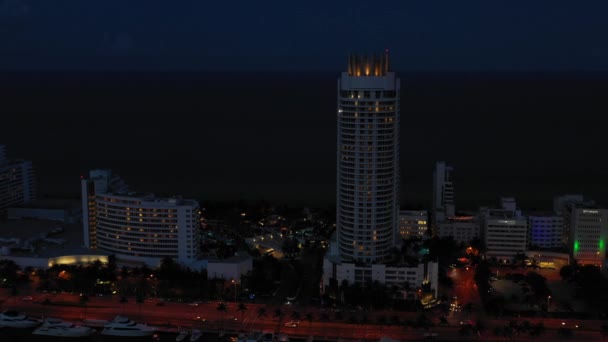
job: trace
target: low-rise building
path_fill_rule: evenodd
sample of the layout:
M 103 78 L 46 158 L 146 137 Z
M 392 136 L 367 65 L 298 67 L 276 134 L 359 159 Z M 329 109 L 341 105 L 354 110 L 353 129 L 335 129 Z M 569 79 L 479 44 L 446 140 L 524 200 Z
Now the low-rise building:
M 446 219 L 445 221 L 437 223 L 437 228 L 436 235 L 441 238 L 449 237 L 451 236 L 456 242 L 468 244 L 472 240 L 480 237 L 480 226 L 478 221 L 475 216 L 463 215 L 457 215 Z
M 28 219 L 38 219 L 55 221 L 70 224 L 80 222 L 82 217 L 82 209 L 79 202 L 77 201 L 66 199 L 39 199 L 30 203 L 14 206 L 7 209 L 7 216 L 9 220 Z
M 530 247 L 545 249 L 555 249 L 563 246 L 562 239 L 564 226 L 563 217 L 552 213 L 533 213 L 528 216 L 528 237 Z
M 528 225 L 527 220 L 516 206 L 514 198 L 501 198 L 502 209 L 494 209 L 482 208 L 480 211 L 480 217 L 483 227 L 483 238 L 486 248 L 486 257 L 495 258 L 504 263 L 510 263 L 515 255 L 527 252 L 528 230 Z
M 242 275 L 246 275 L 253 270 L 253 262 L 251 256 L 245 254 L 243 255 L 238 255 L 230 258 L 219 260 L 215 260 L 211 259 L 207 261 L 206 270 L 207 268 L 207 277 L 210 279 L 218 278 L 217 279 L 231 280 L 240 281 Z
M 425 239 L 430 237 L 430 234 L 428 234 L 428 212 L 425 210 L 401 210 L 399 213 L 399 226 L 400 236 L 404 239 L 416 238 Z
M 49 268 L 55 264 L 78 265 L 84 265 L 98 260 L 106 264 L 111 253 L 90 249 L 82 245 L 82 231 L 79 224 L 61 224 L 55 221 L 39 219 L 23 219 L 21 220 L 12 220 L 0 221 L 0 259 L 7 259 L 12 260 L 21 267 Z

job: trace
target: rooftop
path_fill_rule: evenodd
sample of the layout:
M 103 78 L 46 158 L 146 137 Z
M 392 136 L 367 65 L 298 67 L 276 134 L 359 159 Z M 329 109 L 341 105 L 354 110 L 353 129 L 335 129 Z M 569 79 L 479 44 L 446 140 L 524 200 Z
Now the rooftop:
M 75 209 L 80 207 L 81 203 L 79 199 L 53 198 L 42 198 L 29 203 L 13 206 L 16 208 L 25 208 L 48 209 Z
M 25 248 L 11 250 L 10 256 L 43 257 L 53 257 L 65 255 L 84 254 L 90 253 L 101 254 L 98 250 L 93 251 L 83 246 L 83 234 L 81 224 L 65 224 L 54 221 L 42 220 L 8 220 L 6 221 L 0 221 L 0 246 L 19 246 L 23 247 L 28 240 L 31 242 L 32 250 Z

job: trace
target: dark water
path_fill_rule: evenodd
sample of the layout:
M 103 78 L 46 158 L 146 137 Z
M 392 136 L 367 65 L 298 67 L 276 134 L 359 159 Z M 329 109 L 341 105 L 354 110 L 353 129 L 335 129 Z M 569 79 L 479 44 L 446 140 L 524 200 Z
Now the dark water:
M 8 145 L 9 155 L 35 160 L 42 193 L 78 195 L 79 176 L 94 167 L 111 168 L 120 173 L 135 189 L 160 193 L 178 193 L 203 200 L 260 199 L 281 203 L 316 205 L 331 205 L 335 201 L 336 73 L 89 73 L 0 73 L 1 113 L 0 142 Z M 455 167 L 456 201 L 460 208 L 495 203 L 499 196 L 514 195 L 524 209 L 550 208 L 553 195 L 581 192 L 601 203 L 608 203 L 608 165 L 605 155 L 608 103 L 608 74 L 585 73 L 399 73 L 402 81 L 401 125 L 402 202 L 408 206 L 425 205 L 430 202 L 432 169 L 436 160 L 445 160 Z

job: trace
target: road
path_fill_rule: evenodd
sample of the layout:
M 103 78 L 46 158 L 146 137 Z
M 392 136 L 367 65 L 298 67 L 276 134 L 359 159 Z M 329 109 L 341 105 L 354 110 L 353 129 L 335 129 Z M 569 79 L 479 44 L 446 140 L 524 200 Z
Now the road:
M 477 286 L 474 279 L 475 270 L 471 267 L 467 268 L 455 268 L 448 271 L 448 276 L 454 281 L 454 290 L 453 294 L 457 297 L 458 302 L 463 307 L 468 303 L 472 304 L 474 309 L 479 309 L 481 306 L 481 299 L 478 292 Z
M 198 327 L 204 330 L 247 331 L 282 331 L 290 336 L 304 338 L 311 335 L 320 340 L 361 339 L 376 340 L 383 336 L 401 340 L 420 339 L 426 331 L 398 326 L 382 326 L 371 324 L 352 324 L 336 322 L 319 322 L 319 309 L 301 309 L 284 306 L 280 309 L 286 314 L 280 323 L 273 315 L 275 308 L 259 304 L 247 304 L 248 310 L 242 314 L 236 310 L 236 303 L 226 303 L 228 310 L 224 313 L 217 311 L 217 303 L 201 304 L 197 306 L 181 303 L 166 303 L 162 306 L 157 306 L 156 301 L 150 301 L 140 304 L 135 303 L 132 299 L 126 304 L 119 303 L 117 297 L 93 297 L 88 303 L 87 307 L 51 305 L 42 305 L 39 301 L 45 297 L 38 296 L 34 301 L 24 301 L 20 295 L 16 300 L 12 299 L 4 303 L 3 308 L 10 308 L 25 312 L 33 316 L 58 317 L 73 321 L 80 321 L 84 319 L 92 319 L 109 320 L 119 314 L 127 316 L 135 320 L 159 327 Z M 568 340 L 596 340 L 602 337 L 599 333 L 600 321 L 565 321 L 558 319 L 530 319 L 531 323 L 542 322 L 549 331 L 543 336 L 555 338 L 557 329 L 563 326 L 572 327 L 575 332 L 574 337 Z M 430 331 L 438 333 L 441 340 L 460 340 L 458 323 L 448 327 L 434 327 Z M 71 303 L 78 306 L 78 295 L 58 294 L 50 298 L 54 302 Z M 494 340 L 491 327 L 505 325 L 505 320 L 495 320 L 489 319 L 487 332 L 480 337 L 484 340 Z M 301 313 L 300 324 L 296 327 L 285 327 L 284 323 L 291 320 L 291 312 L 295 310 Z M 410 313 L 392 312 L 402 320 L 415 319 L 416 314 Z M 257 312 L 260 307 L 266 307 L 267 316 L 258 317 Z M 304 313 L 313 312 L 314 319 L 311 323 L 305 320 Z M 527 336 L 518 336 L 517 341 L 533 340 Z M 197 321 L 196 316 L 204 318 L 205 322 Z M 580 325 L 579 329 L 573 328 L 576 324 Z M 371 318 L 374 314 L 365 313 Z M 345 318 L 350 317 L 345 313 Z M 370 322 L 376 321 L 370 318 Z

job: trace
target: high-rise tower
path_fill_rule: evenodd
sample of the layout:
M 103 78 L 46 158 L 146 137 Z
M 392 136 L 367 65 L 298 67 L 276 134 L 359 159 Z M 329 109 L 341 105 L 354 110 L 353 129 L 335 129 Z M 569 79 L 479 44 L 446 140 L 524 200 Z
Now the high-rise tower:
M 385 261 L 398 240 L 399 212 L 399 139 L 400 105 L 399 101 L 400 81 L 389 69 L 389 56 L 387 51 L 381 56 L 370 56 L 350 55 L 348 62 L 348 71 L 342 73 L 338 81 L 337 128 L 337 240 L 341 259 L 370 264 Z
M 34 168 L 31 161 L 25 160 L 17 160 L 9 159 L 6 155 L 6 149 L 4 145 L 0 145 L 0 217 L 5 217 L 7 208 L 12 206 L 19 205 L 31 202 L 36 199 L 36 184 Z
M 451 217 L 455 215 L 454 198 L 454 192 L 452 176 L 453 169 L 451 166 L 447 166 L 445 162 L 437 162 L 433 175 L 433 192 L 432 215 L 433 226 L 436 228 L 438 223 L 440 223 L 446 220 L 446 218 Z

